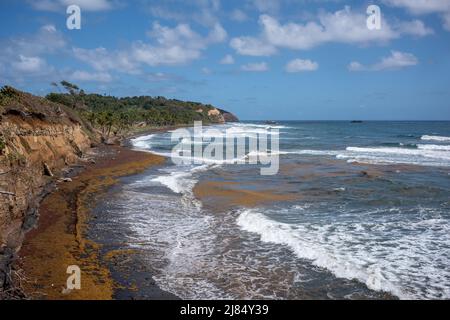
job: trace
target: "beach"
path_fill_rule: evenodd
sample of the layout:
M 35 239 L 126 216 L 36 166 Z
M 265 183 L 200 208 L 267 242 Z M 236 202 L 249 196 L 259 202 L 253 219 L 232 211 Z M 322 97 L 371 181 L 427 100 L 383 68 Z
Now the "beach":
M 70 299 L 105 300 L 112 299 L 117 286 L 108 267 L 108 261 L 104 261 L 100 255 L 101 246 L 86 237 L 86 229 L 91 220 L 96 218 L 90 214 L 90 210 L 95 201 L 100 201 L 105 190 L 115 184 L 119 177 L 135 174 L 152 166 L 164 164 L 165 159 L 150 153 L 135 151 L 125 147 L 113 146 L 102 146 L 93 151 L 91 155 L 94 161 L 83 168 L 74 167 L 72 173 L 68 176 L 70 180 L 59 182 L 55 190 L 42 201 L 39 208 L 39 220 L 36 228 L 28 232 L 20 253 L 18 264 L 24 270 L 25 278 L 23 282 L 25 291 L 32 299 Z M 69 265 L 78 265 L 82 271 L 82 290 L 65 291 L 67 275 L 66 270 Z M 109 258 L 111 259 L 123 253 L 110 251 Z M 155 299 L 165 294 L 155 288 Z
M 447 243 L 449 178 L 448 128 L 445 122 L 375 122 L 357 123 L 333 121 L 313 122 L 287 121 L 274 125 L 250 121 L 206 128 L 203 135 L 220 139 L 228 129 L 239 136 L 251 136 L 276 129 L 269 134 L 280 138 L 279 173 L 267 176 L 261 175 L 261 165 L 244 164 L 245 158 L 236 158 L 234 164 L 228 159 L 209 159 L 201 165 L 190 162 L 175 164 L 170 161 L 164 167 L 151 169 L 129 178 L 110 190 L 110 201 L 98 211 L 113 220 L 97 219 L 97 228 L 105 231 L 97 240 L 106 244 L 118 238 L 125 239 L 121 247 L 140 251 L 139 258 L 161 288 L 183 299 L 405 299 L 442 298 L 448 295 Z M 142 136 L 131 141 L 134 147 L 168 157 L 175 144 L 169 132 Z
M 445 247 L 448 243 L 448 200 L 449 184 L 447 143 L 428 137 L 427 132 L 441 132 L 442 136 L 449 136 L 445 124 L 374 123 L 364 124 L 364 132 L 353 124 L 338 122 L 285 122 L 280 125 L 280 170 L 275 176 L 261 176 L 258 165 L 212 161 L 205 164 L 173 164 L 170 158 L 172 148 L 171 131 L 167 129 L 132 137 L 125 147 L 103 147 L 94 158 L 96 162 L 72 177 L 73 182 L 62 182 L 41 204 L 38 228 L 28 234 L 22 250 L 20 263 L 27 276 L 27 291 L 35 298 L 58 299 L 399 299 L 444 298 L 448 293 Z M 72 264 L 78 265 L 82 271 L 82 290 L 69 292 L 63 290 L 67 278 L 66 267 Z M 251 122 L 213 126 L 222 133 L 228 128 L 245 135 L 252 135 L 268 125 Z

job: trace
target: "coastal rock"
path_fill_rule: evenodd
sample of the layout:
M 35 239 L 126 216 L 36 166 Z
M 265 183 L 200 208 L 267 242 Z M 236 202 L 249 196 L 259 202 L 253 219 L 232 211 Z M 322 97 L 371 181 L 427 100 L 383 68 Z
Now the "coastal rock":
M 27 216 L 35 212 L 36 200 L 50 181 L 49 177 L 60 171 L 67 165 L 78 163 L 79 158 L 91 145 L 91 138 L 82 123 L 73 112 L 66 107 L 26 93 L 8 87 L 1 90 L 3 97 L 8 96 L 7 101 L 0 101 L 0 136 L 4 137 L 4 144 L 0 158 L 0 190 L 5 190 L 0 195 L 0 291 L 8 286 L 10 260 L 20 248 L 26 226 Z
M 231 113 L 227 111 L 221 109 L 217 109 L 221 112 L 222 116 L 223 117 L 225 122 L 239 122 L 239 121 L 238 117 Z
M 43 163 L 44 169 L 44 175 L 52 177 L 54 176 L 51 170 L 47 164 L 45 163 Z
M 228 122 L 239 122 L 239 119 L 233 114 L 229 112 L 222 109 L 214 108 L 208 111 L 208 116 L 211 122 L 215 123 L 219 123 L 222 124 Z

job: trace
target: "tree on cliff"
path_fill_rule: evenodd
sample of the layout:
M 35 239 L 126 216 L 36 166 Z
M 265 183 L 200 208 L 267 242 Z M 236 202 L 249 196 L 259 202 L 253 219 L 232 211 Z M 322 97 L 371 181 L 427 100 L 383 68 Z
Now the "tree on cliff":
M 65 80 L 64 80 L 60 82 L 61 86 L 68 92 L 72 101 L 72 103 L 71 107 L 74 109 L 80 108 L 84 108 L 84 97 L 85 95 L 84 90 L 80 89 L 77 85 L 69 82 Z M 55 84 L 53 81 L 52 85 L 55 86 Z M 57 84 L 56 83 L 56 87 L 59 88 Z
M 101 131 L 103 138 L 108 139 L 112 133 L 116 135 L 127 131 L 134 126 L 140 127 L 145 126 L 162 126 L 184 124 L 191 124 L 195 121 L 202 121 L 205 123 L 217 123 L 222 118 L 219 113 L 225 112 L 211 105 L 188 101 L 187 102 L 174 99 L 169 99 L 159 96 L 155 97 L 147 96 L 139 96 L 118 98 L 118 97 L 95 94 L 85 94 L 83 90 L 76 85 L 67 81 L 61 81 L 60 84 L 51 84 L 57 88 L 63 87 L 66 93 L 50 93 L 47 97 L 48 100 L 66 105 L 75 110 L 94 127 L 96 127 Z

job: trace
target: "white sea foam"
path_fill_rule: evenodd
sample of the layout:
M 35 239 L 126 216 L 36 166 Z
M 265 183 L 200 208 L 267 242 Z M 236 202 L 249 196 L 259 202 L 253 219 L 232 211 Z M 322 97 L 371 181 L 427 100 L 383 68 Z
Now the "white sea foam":
M 419 149 L 397 148 L 394 147 L 390 148 L 367 148 L 353 147 L 349 147 L 345 150 L 352 152 L 359 153 L 379 154 L 402 155 L 421 156 L 439 159 L 450 159 L 450 152 L 442 152 L 436 149 Z
M 372 290 L 389 292 L 401 298 L 422 299 L 448 299 L 450 295 L 448 285 L 450 277 L 448 246 L 450 242 L 449 225 L 445 219 L 441 219 L 434 209 L 425 209 L 422 216 L 405 221 L 398 208 L 392 208 L 392 213 L 382 220 L 381 209 L 374 212 L 357 213 L 354 217 L 354 221 L 341 221 L 334 219 L 323 221 L 298 224 L 289 224 L 276 221 L 254 209 L 242 211 L 237 220 L 237 224 L 246 231 L 258 234 L 262 242 L 274 243 L 288 246 L 298 258 L 310 260 L 316 266 L 327 269 L 340 278 L 359 280 Z
M 437 141 L 446 142 L 450 142 L 450 137 L 444 136 L 443 136 L 425 135 L 421 137 L 421 140 L 428 141 Z
M 213 216 L 196 204 L 193 189 L 198 179 L 196 170 L 207 170 L 227 162 L 211 160 L 208 166 L 177 166 L 160 170 L 157 175 L 148 178 L 149 185 L 162 185 L 175 193 L 163 192 L 147 195 L 139 190 L 129 190 L 122 195 L 129 198 L 123 208 L 130 208 L 124 216 L 137 234 L 135 240 L 138 246 L 145 242 L 152 252 L 149 264 L 159 269 L 154 275 L 155 280 L 162 289 L 175 293 L 184 299 L 251 298 L 286 298 L 281 292 L 271 291 L 273 284 L 269 279 L 287 282 L 286 287 L 292 286 L 290 278 L 269 273 L 275 270 L 287 269 L 284 261 L 286 254 L 285 245 L 295 253 L 286 255 L 296 262 L 296 257 L 309 260 L 315 265 L 328 270 L 340 278 L 357 279 L 372 289 L 388 291 L 402 298 L 449 298 L 449 231 L 447 222 L 437 216 L 415 220 L 408 218 L 389 221 L 376 221 L 378 213 L 365 212 L 365 219 L 349 223 L 342 223 L 332 218 L 316 223 L 306 220 L 305 224 L 289 224 L 276 221 L 261 212 L 254 210 L 242 211 L 237 220 L 239 227 L 252 233 L 242 233 L 234 222 L 234 213 Z M 408 164 L 450 166 L 446 146 L 420 145 L 416 149 L 396 148 L 362 148 L 350 147 L 346 150 L 280 150 L 279 155 L 303 155 L 336 157 L 345 160 L 381 164 L 410 163 Z M 171 156 L 167 147 L 170 143 L 169 135 L 146 136 L 131 142 L 136 146 L 166 156 Z M 220 130 L 223 134 L 228 127 L 238 135 L 254 135 L 269 126 L 257 124 L 230 124 L 218 127 L 207 127 Z M 305 216 L 314 211 L 314 204 L 304 204 L 291 208 Z M 242 238 L 251 239 L 238 249 L 232 243 Z M 403 209 L 393 208 L 390 216 L 394 217 Z M 412 230 L 412 234 L 402 234 L 399 229 Z M 145 187 L 145 182 L 134 186 L 138 188 Z M 256 241 L 258 234 L 265 243 Z M 386 239 L 379 239 L 380 234 L 387 235 Z M 346 191 L 343 187 L 335 191 Z M 261 250 L 255 250 L 255 246 L 260 246 Z M 161 267 L 163 261 L 168 263 Z
M 425 148 L 412 149 L 406 148 L 383 148 L 373 147 L 375 148 L 348 147 L 345 152 L 338 154 L 337 158 L 347 160 L 350 162 L 359 162 L 373 164 L 404 164 L 428 166 L 450 166 L 450 152 L 444 149 L 430 148 L 425 147 Z
M 159 287 L 184 299 L 260 299 L 281 298 L 270 291 L 272 283 L 264 281 L 269 273 L 275 269 L 272 260 L 279 262 L 275 257 L 267 257 L 265 251 L 260 251 L 261 257 L 256 258 L 252 246 L 243 246 L 244 250 L 236 250 L 232 244 L 241 234 L 240 230 L 235 226 L 233 214 L 219 215 L 211 215 L 200 207 L 190 205 L 174 194 L 160 192 L 152 193 L 152 189 L 143 188 L 146 184 L 139 182 L 124 186 L 124 190 L 116 200 L 120 205 L 117 209 L 120 222 L 129 226 L 133 232 L 126 234 L 132 248 L 147 249 L 152 253 L 147 257 L 150 268 L 154 269 L 152 275 Z M 289 285 L 289 279 L 280 279 L 277 285 Z M 147 185 L 152 186 L 154 181 L 146 179 Z M 188 175 L 179 178 L 182 180 L 191 179 Z M 194 171 L 201 170 L 195 167 Z
M 290 151 L 280 151 L 280 154 L 283 155 L 290 155 L 288 154 L 295 155 L 304 155 L 323 156 L 334 156 L 340 153 L 338 152 L 340 151 L 330 150 L 294 150 Z
M 417 147 L 422 150 L 431 150 L 446 151 L 450 151 L 450 145 L 433 145 L 419 144 Z
M 199 172 L 208 170 L 211 167 L 207 165 L 197 166 L 198 167 L 185 168 L 185 170 L 175 167 L 174 171 L 172 171 L 168 174 L 164 174 L 157 177 L 152 180 L 152 181 L 160 183 L 176 193 L 183 194 L 192 194 L 192 191 L 198 181 L 193 178 L 194 174 Z
M 139 137 L 132 139 L 131 140 L 132 145 L 137 148 L 148 149 L 152 148 L 151 147 L 151 142 L 152 138 L 156 135 L 152 134 L 150 135 L 148 135 Z

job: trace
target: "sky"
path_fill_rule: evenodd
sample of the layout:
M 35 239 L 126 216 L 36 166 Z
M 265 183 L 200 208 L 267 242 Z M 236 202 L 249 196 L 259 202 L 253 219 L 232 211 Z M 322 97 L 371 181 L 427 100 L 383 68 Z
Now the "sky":
M 264 120 L 450 120 L 450 0 L 374 0 L 370 1 L 320 0 L 141 0 L 1 0 L 0 5 L 0 85 L 8 85 L 43 96 L 56 89 L 50 83 L 65 80 L 73 82 L 88 92 L 119 96 L 150 95 L 209 103 L 233 112 L 241 119 Z M 68 29 L 67 24 L 67 6 L 78 5 L 81 11 L 81 29 Z M 369 5 L 378 5 L 381 15 L 381 28 L 367 28 L 368 10 Z

